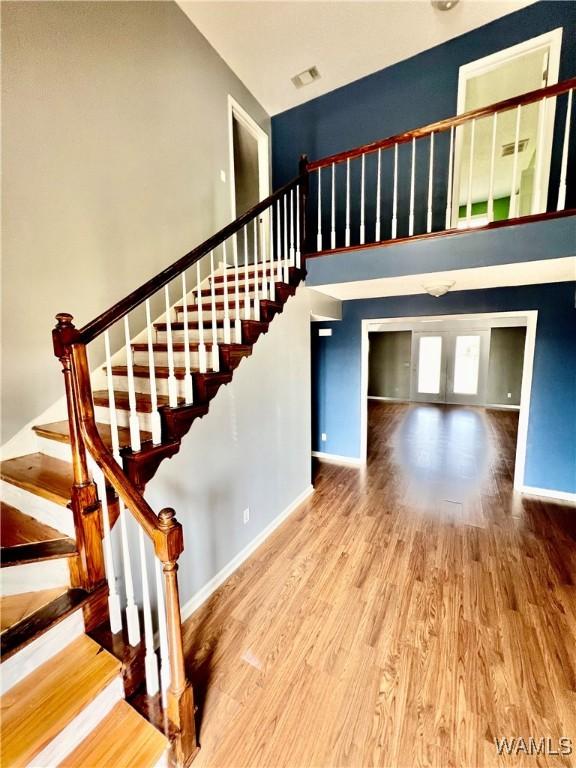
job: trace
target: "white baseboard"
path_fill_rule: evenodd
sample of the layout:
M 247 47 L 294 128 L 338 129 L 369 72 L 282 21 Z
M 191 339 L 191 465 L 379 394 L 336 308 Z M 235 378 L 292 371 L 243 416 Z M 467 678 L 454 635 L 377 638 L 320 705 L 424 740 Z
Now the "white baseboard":
M 301 493 L 248 544 L 211 579 L 180 608 L 183 621 L 193 614 L 253 553 L 277 527 L 287 519 L 313 492 L 314 488 L 311 484 Z
M 567 492 L 549 489 L 545 489 L 527 486 L 522 486 L 519 490 L 524 494 L 534 496 L 568 502 L 568 503 L 576 505 L 576 493 Z
M 400 398 L 384 396 L 372 396 L 368 395 L 367 398 L 368 400 L 383 401 L 388 402 L 407 403 L 411 402 L 408 398 Z
M 520 409 L 519 405 L 495 404 L 488 404 L 483 407 L 492 410 L 510 410 L 519 411 Z
M 316 451 L 312 451 L 311 453 L 313 457 L 326 461 L 341 464 L 359 467 L 366 463 L 360 458 L 344 456 Z

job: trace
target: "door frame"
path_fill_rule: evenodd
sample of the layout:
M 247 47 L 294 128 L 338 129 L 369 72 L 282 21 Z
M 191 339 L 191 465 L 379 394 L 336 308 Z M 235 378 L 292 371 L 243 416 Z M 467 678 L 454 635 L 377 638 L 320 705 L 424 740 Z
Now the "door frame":
M 458 73 L 457 116 L 465 112 L 466 83 L 472 78 L 497 68 L 506 62 L 530 52 L 549 47 L 550 53 L 548 64 L 548 85 L 558 84 L 563 27 L 559 27 L 548 32 L 504 49 L 461 66 Z M 530 212 L 535 213 L 545 210 L 548 190 L 554 128 L 556 98 L 548 99 L 545 120 L 546 142 L 542 148 L 544 156 L 540 184 L 540 207 Z M 455 132 L 452 191 L 452 213 L 451 226 L 455 228 L 458 224 L 459 200 L 458 190 L 460 186 L 460 172 L 464 135 L 464 130 L 457 128 Z
M 232 96 L 228 94 L 228 128 L 229 150 L 229 178 L 230 208 L 231 222 L 237 218 L 236 210 L 235 185 L 233 130 L 233 119 L 237 120 L 253 135 L 258 143 L 259 201 L 269 196 L 270 192 L 270 171 L 269 136 L 249 114 Z
M 428 315 L 405 317 L 371 318 L 361 320 L 361 372 L 360 395 L 360 464 L 365 465 L 367 461 L 369 345 L 369 328 L 375 324 L 406 324 L 426 321 L 475 320 L 488 320 L 500 318 L 513 317 L 525 320 L 526 331 L 520 402 L 513 489 L 522 491 L 525 487 L 525 469 L 533 370 L 538 310 L 519 310 L 513 311 L 440 315 Z

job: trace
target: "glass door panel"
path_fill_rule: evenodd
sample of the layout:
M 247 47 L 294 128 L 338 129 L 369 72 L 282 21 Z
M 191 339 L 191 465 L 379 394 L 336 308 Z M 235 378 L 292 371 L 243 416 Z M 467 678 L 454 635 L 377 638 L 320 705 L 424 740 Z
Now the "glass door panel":
M 478 395 L 478 382 L 480 362 L 480 336 L 476 335 L 469 335 L 465 336 L 456 336 L 454 359 L 454 381 L 453 390 L 455 394 L 470 395 Z
M 445 376 L 444 343 L 443 334 L 434 334 L 414 333 L 415 343 L 413 347 L 416 356 L 412 366 L 414 370 L 412 399 L 424 401 L 443 401 L 445 397 Z

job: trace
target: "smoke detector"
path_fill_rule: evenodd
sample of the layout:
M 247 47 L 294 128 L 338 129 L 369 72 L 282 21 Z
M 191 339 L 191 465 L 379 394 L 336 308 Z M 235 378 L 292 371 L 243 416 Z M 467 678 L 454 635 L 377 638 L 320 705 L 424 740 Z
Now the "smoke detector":
M 292 82 L 296 88 L 301 88 L 305 86 L 309 85 L 316 80 L 320 78 L 320 74 L 316 66 L 313 66 L 308 69 L 298 74 L 291 78 Z
M 438 282 L 434 283 L 426 284 L 422 286 L 426 293 L 436 298 L 438 298 L 444 295 L 454 286 L 455 282 L 453 281 L 449 281 L 445 282 Z
M 448 11 L 454 8 L 458 4 L 459 0 L 431 0 L 431 4 L 434 9 L 441 11 Z

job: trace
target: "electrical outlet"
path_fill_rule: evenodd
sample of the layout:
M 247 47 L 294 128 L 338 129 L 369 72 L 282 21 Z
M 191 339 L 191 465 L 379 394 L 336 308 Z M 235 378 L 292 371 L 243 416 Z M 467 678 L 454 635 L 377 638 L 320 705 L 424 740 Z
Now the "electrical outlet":
M 249 522 L 250 514 L 250 512 L 249 508 L 246 508 L 243 512 L 243 523 L 246 524 Z
M 220 173 L 220 179 L 222 183 L 226 183 L 226 172 L 223 170 L 221 170 Z
M 326 442 L 327 440 L 327 435 L 326 433 L 322 433 L 321 436 L 321 440 L 322 442 Z
M 507 394 L 507 398 L 509 398 L 509 400 L 512 396 L 512 393 L 508 392 Z

